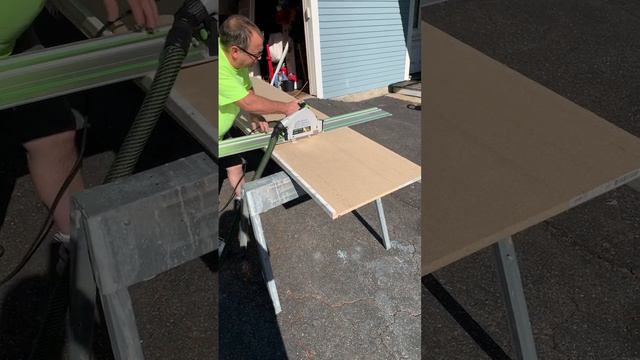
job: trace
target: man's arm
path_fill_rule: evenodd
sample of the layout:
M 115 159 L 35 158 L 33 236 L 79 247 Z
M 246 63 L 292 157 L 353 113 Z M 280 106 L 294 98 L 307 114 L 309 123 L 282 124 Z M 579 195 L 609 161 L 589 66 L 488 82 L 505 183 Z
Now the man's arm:
M 277 113 L 281 114 L 290 115 L 299 110 L 299 106 L 297 101 L 286 102 L 274 101 L 255 94 L 251 88 L 247 96 L 235 102 L 240 108 L 246 112 L 261 114 L 273 114 Z

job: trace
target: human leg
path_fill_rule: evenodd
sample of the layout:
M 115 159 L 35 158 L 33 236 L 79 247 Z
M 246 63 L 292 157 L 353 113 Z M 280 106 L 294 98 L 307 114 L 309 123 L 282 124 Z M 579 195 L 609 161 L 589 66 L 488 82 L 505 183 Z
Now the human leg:
M 28 165 L 37 193 L 46 206 L 51 209 L 55 198 L 72 169 L 77 159 L 77 153 L 75 145 L 75 131 L 71 130 L 56 134 L 43 137 L 28 141 L 23 144 L 27 151 Z M 60 199 L 53 213 L 54 222 L 59 231 L 65 234 L 70 234 L 70 218 L 71 196 L 84 189 L 83 177 L 78 173 L 74 177 Z

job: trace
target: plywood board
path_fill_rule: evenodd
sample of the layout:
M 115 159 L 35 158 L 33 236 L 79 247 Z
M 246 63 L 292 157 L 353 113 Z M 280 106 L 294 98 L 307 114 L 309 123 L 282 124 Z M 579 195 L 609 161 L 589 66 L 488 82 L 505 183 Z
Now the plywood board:
M 423 22 L 422 26 L 423 140 L 424 152 L 422 274 L 427 274 L 581 203 L 640 175 L 640 140 L 594 114 Z
M 342 128 L 306 138 L 294 142 L 281 144 L 276 147 L 272 156 L 327 212 L 334 219 L 412 183 L 420 179 L 421 171 L 419 166 L 353 130 L 349 128 Z

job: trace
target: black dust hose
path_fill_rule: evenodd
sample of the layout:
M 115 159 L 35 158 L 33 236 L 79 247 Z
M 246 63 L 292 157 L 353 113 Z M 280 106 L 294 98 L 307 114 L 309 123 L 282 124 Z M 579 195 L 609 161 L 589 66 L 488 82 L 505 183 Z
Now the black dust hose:
M 255 180 L 260 179 L 276 145 L 279 139 L 286 131 L 285 126 L 280 122 L 278 121 L 271 134 L 269 143 L 254 175 L 251 181 Z
M 212 18 L 214 14 L 210 13 L 200 0 L 187 0 L 175 15 L 173 25 L 167 36 L 164 49 L 161 54 L 158 69 L 141 107 L 126 137 L 104 182 L 109 183 L 115 180 L 132 174 L 139 158 L 164 109 L 166 101 L 174 84 L 184 59 L 187 54 L 194 33 L 201 36 L 202 24 L 208 24 L 211 31 L 206 40 L 209 46 L 210 52 L 217 51 L 217 47 L 211 45 L 215 40 L 217 29 Z

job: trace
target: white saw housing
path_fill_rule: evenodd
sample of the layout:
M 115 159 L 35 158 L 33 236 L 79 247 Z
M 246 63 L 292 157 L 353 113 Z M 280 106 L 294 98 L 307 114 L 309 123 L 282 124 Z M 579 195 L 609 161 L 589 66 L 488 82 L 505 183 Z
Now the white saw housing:
M 305 107 L 280 121 L 286 128 L 285 140 L 289 141 L 308 136 L 317 134 L 322 132 L 322 121 L 318 120 L 315 114 L 308 108 Z

